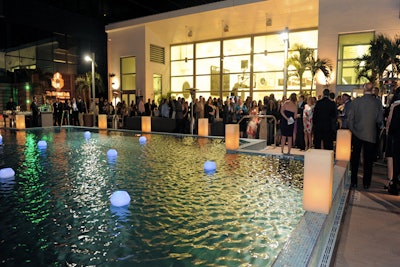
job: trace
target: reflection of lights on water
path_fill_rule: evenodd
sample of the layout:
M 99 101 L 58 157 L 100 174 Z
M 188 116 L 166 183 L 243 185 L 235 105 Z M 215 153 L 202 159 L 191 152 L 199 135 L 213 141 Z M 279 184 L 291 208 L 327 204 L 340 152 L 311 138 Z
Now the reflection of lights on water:
M 11 193 L 16 182 L 15 183 L 14 175 L 13 177 L 5 178 L 1 178 L 0 181 L 0 194 L 5 196 L 10 194 Z
M 124 222 L 128 221 L 131 214 L 131 213 L 129 210 L 129 205 L 124 206 L 120 207 L 117 207 L 113 205 L 111 205 L 110 208 L 111 213 L 116 216 L 118 221 L 120 222 Z

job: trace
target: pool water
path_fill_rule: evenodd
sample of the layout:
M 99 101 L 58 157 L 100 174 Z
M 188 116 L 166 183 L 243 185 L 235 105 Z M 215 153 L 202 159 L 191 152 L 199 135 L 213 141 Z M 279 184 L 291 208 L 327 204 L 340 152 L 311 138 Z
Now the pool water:
M 226 153 L 223 140 L 185 136 L 147 135 L 147 141 L 143 146 L 139 142 L 139 137 L 130 132 L 92 131 L 90 139 L 85 139 L 84 130 L 69 128 L 17 131 L 2 131 L 3 144 L 0 148 L 0 168 L 12 167 L 16 173 L 14 179 L 0 179 L 0 265 L 5 266 L 217 266 L 271 266 L 284 244 L 304 213 L 302 208 L 303 162 L 281 159 L 265 156 Z M 131 198 L 130 206 L 119 208 L 111 206 L 109 198 L 115 190 L 126 190 Z M 204 173 L 203 165 L 206 160 L 215 161 L 218 170 L 213 174 Z M 108 149 L 115 149 L 119 154 L 114 162 L 107 157 Z M 39 140 L 47 140 L 47 149 L 38 149 L 37 144 Z

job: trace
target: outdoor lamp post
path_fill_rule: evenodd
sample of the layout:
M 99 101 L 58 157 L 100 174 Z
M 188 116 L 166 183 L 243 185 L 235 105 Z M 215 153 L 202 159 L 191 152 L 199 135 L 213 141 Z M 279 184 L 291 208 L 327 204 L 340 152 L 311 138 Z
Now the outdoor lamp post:
M 283 88 L 283 96 L 286 96 L 287 92 L 287 85 L 288 69 L 287 62 L 288 58 L 289 40 L 289 34 L 288 27 L 285 27 L 285 28 L 284 32 L 281 33 L 281 37 L 284 42 L 284 78 L 283 83 L 284 81 Z
M 95 54 L 94 52 L 90 55 L 92 56 L 85 56 L 85 60 L 91 62 L 92 76 L 92 92 L 93 110 L 93 127 L 95 127 Z

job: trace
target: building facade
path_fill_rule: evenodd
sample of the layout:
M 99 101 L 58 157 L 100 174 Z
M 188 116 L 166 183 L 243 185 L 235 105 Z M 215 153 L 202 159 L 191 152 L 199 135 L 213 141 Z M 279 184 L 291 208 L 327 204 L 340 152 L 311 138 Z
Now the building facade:
M 339 1 L 317 0 L 276 1 L 235 0 L 237 1 L 225 1 L 106 25 L 108 58 L 109 86 L 109 98 L 116 102 L 122 100 L 128 103 L 140 96 L 156 100 L 167 95 L 189 97 L 189 88 L 195 88 L 198 95 L 224 98 L 230 96 L 251 97 L 257 101 L 272 93 L 278 98 L 301 89 L 307 94 L 319 95 L 325 87 L 336 93 L 347 92 L 357 95 L 363 81 L 357 80 L 354 68 L 354 59 L 360 57 L 368 51 L 370 41 L 378 34 L 394 36 L 400 33 L 400 4 L 398 0 L 384 0 L 379 2 L 371 0 L 359 1 L 337 0 Z M 300 80 L 294 67 L 286 64 L 287 60 L 296 55 L 296 49 L 299 45 L 313 50 L 316 57 L 331 60 L 333 68 L 330 77 L 326 77 L 320 72 L 313 77 L 310 71 L 305 71 Z

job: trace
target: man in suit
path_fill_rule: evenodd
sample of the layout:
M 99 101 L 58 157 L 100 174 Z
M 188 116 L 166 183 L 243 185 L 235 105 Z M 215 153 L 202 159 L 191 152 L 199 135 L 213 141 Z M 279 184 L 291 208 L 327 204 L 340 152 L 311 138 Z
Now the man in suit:
M 336 134 L 337 110 L 336 105 L 329 97 L 330 92 L 329 89 L 323 89 L 323 98 L 317 101 L 314 109 L 313 118 L 314 140 L 314 149 L 322 149 L 333 150 L 333 144 L 334 138 Z
M 376 125 L 382 125 L 383 115 L 383 108 L 381 103 L 377 98 L 372 95 L 373 83 L 366 83 L 364 86 L 364 94 L 363 96 L 352 101 L 348 115 L 348 126 L 352 134 L 352 150 L 350 163 L 351 169 L 351 185 L 353 188 L 357 187 L 358 177 L 357 175 L 359 166 L 361 151 L 363 148 L 363 185 L 366 190 L 370 187 L 372 174 L 372 167 L 375 155 L 376 136 L 377 134 Z

